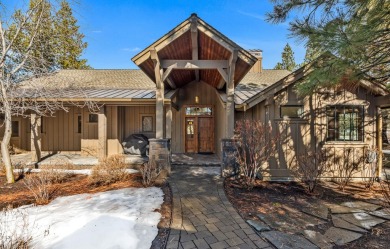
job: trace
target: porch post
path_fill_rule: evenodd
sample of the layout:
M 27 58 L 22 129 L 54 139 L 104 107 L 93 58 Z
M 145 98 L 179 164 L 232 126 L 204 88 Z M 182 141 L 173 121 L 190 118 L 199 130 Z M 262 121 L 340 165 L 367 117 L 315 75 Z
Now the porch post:
M 164 84 L 162 78 L 163 71 L 160 64 L 160 61 L 157 54 L 156 50 L 151 50 L 150 53 L 151 53 L 151 57 L 154 62 L 154 68 L 156 83 L 156 139 L 160 139 L 164 138 L 164 127 L 163 123 L 164 119 Z
M 380 107 L 377 107 L 377 124 L 376 122 L 377 128 L 377 135 L 376 133 L 377 139 L 377 147 L 378 151 L 377 166 L 377 171 L 378 169 L 377 175 L 379 179 L 380 181 L 382 176 L 383 158 L 383 154 L 382 149 L 383 151 L 382 142 L 382 136 L 383 122 L 383 118 L 382 114 L 381 109 Z
M 172 106 L 170 102 L 167 106 L 166 104 L 166 128 L 166 132 L 165 136 L 167 139 L 171 139 L 172 128 Z
M 232 138 L 234 134 L 234 125 L 235 127 L 234 120 L 234 91 L 235 93 L 234 84 L 234 78 L 235 66 L 237 59 L 238 54 L 238 50 L 233 50 L 232 55 L 229 62 L 228 75 L 228 80 L 226 88 L 227 99 L 226 104 L 226 138 Z
M 39 162 L 41 159 L 41 133 L 40 135 L 41 120 L 42 118 L 34 113 L 30 114 L 31 134 L 31 149 L 32 161 L 35 162 Z
M 98 157 L 100 161 L 106 157 L 107 157 L 107 124 L 106 107 L 104 106 L 99 110 L 98 117 Z

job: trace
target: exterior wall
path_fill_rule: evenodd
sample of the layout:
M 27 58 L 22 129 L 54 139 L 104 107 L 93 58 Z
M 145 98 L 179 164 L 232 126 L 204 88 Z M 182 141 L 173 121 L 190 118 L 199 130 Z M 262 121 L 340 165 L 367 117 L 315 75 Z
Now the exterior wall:
M 22 117 L 14 117 L 13 116 L 12 121 L 18 121 L 19 127 L 19 134 L 20 135 L 11 137 L 10 145 L 16 150 L 30 150 L 30 146 L 31 142 L 30 140 L 31 136 L 30 129 L 30 119 Z M 0 126 L 0 141 L 3 137 L 4 131 L 4 126 Z
M 270 121 L 276 136 L 280 136 L 280 140 L 276 155 L 265 166 L 268 170 L 268 175 L 272 180 L 285 179 L 292 176 L 291 170 L 297 165 L 296 155 L 304 153 L 311 148 L 323 148 L 327 154 L 327 160 L 328 166 L 333 170 L 326 176 L 333 177 L 343 176 L 342 169 L 352 164 L 358 165 L 359 172 L 353 175 L 353 177 L 362 177 L 366 176 L 368 166 L 365 162 L 364 158 L 368 147 L 376 145 L 376 126 L 375 121 L 376 111 L 373 96 L 364 89 L 360 88 L 353 90 L 343 90 L 339 91 L 331 90 L 323 90 L 310 96 L 303 98 L 299 98 L 295 93 L 292 85 L 287 88 L 277 93 L 266 100 L 258 104 L 245 112 L 239 112 L 235 115 L 237 120 L 246 118 L 266 122 Z M 358 142 L 326 141 L 327 132 L 326 105 L 359 105 L 364 106 L 364 137 L 363 142 Z M 296 105 L 300 104 L 304 106 L 304 111 L 303 118 L 293 118 L 289 119 L 280 117 L 280 105 Z
M 219 96 L 215 88 L 203 82 L 192 82 L 183 87 L 178 90 L 179 91 L 173 100 L 173 102 L 177 108 L 172 107 L 172 140 L 171 144 L 172 148 L 172 153 L 185 153 L 185 106 L 188 105 L 194 106 L 199 105 L 199 106 L 204 105 L 212 106 L 214 113 L 214 132 L 215 136 L 214 141 L 215 145 L 214 146 L 215 151 L 219 156 L 221 152 L 220 147 L 221 139 L 225 129 L 223 122 L 224 108 L 219 100 Z M 199 96 L 199 103 L 195 103 L 195 97 Z

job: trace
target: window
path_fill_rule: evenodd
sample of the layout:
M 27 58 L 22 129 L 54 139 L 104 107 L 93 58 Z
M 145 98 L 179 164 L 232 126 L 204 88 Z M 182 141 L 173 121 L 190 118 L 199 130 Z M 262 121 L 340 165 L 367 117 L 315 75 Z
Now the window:
M 12 135 L 10 136 L 15 137 L 19 137 L 19 121 L 12 121 Z
M 328 106 L 326 111 L 327 119 L 327 141 L 363 141 L 364 115 L 364 110 L 363 106 Z
M 77 133 L 82 133 L 82 117 L 81 115 L 77 115 Z
M 210 107 L 186 107 L 186 115 L 197 115 L 195 116 L 204 115 L 211 116 L 212 114 L 212 108 Z
M 98 123 L 98 114 L 89 114 L 89 123 Z
M 301 105 L 288 105 L 284 106 L 280 106 L 280 117 L 282 118 L 286 117 L 291 118 L 301 118 L 303 114 L 303 106 Z
M 153 132 L 153 116 L 142 116 L 142 132 Z

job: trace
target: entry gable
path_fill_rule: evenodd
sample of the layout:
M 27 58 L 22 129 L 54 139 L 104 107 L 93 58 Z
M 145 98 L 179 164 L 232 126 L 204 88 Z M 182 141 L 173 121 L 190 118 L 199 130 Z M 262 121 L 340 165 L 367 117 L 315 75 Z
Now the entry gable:
M 203 81 L 221 90 L 227 82 L 232 82 L 236 86 L 257 60 L 255 57 L 225 36 L 201 19 L 194 13 L 190 17 L 131 59 L 151 79 L 155 82 L 163 81 L 165 86 L 173 89 L 181 87 L 193 81 Z M 156 75 L 162 78 L 156 81 Z

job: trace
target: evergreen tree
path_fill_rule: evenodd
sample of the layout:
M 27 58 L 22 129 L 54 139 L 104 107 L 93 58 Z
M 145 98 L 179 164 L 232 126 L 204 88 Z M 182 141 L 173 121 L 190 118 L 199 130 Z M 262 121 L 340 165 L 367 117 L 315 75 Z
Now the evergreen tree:
M 308 41 L 306 45 L 306 51 L 304 60 L 303 65 L 306 64 L 307 64 L 313 61 L 321 55 L 321 53 L 320 51 L 313 42 Z
M 57 35 L 56 39 L 58 51 L 57 62 L 59 68 L 66 69 L 82 69 L 91 68 L 87 65 L 87 61 L 84 59 L 80 59 L 83 52 L 87 47 L 87 43 L 82 40 L 86 36 L 80 32 L 79 29 L 80 28 L 77 24 L 77 20 L 73 17 L 73 12 L 69 4 L 66 0 L 62 0 L 60 4 L 60 8 L 55 15 L 54 29 Z
M 291 48 L 289 44 L 287 43 L 282 53 L 282 63 L 278 62 L 274 69 L 283 69 L 287 70 L 292 71 L 295 69 L 296 69 L 297 65 L 295 62 L 294 55 L 294 53 Z
M 296 17 L 294 21 L 290 22 L 291 34 L 299 39 L 312 42 L 319 51 L 327 52 L 334 56 L 325 56 L 317 63 L 312 64 L 313 71 L 303 81 L 298 90 L 303 94 L 310 94 L 318 87 L 338 84 L 346 79 L 352 84 L 356 85 L 360 79 L 364 79 L 385 84 L 390 81 L 390 27 L 389 23 L 390 17 L 390 1 L 386 0 L 334 0 L 330 1 L 316 0 L 311 1 L 305 0 L 272 0 L 275 4 L 273 12 L 268 14 L 268 20 L 275 23 L 285 22 L 291 12 L 304 10 L 303 14 Z

